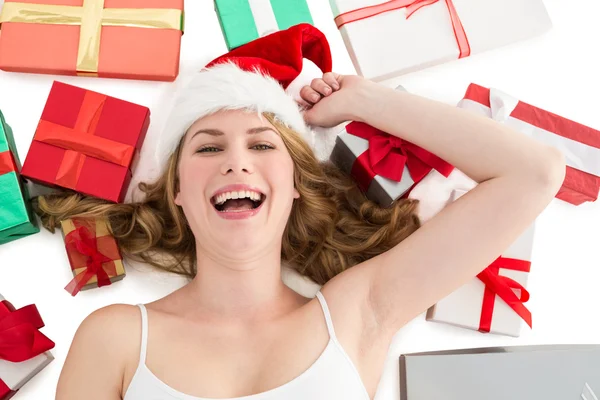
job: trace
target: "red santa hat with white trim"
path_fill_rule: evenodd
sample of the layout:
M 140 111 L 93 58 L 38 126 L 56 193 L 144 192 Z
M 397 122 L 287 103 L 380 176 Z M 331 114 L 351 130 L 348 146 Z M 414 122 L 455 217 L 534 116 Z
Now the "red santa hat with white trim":
M 163 166 L 191 125 L 199 119 L 222 110 L 248 110 L 260 113 L 266 112 L 274 114 L 278 120 L 301 135 L 313 149 L 319 159 L 324 160 L 329 156 L 335 135 L 329 135 L 307 126 L 304 120 L 301 107 L 298 103 L 300 88 L 333 69 L 330 48 L 324 34 L 312 25 L 300 24 L 255 40 L 211 61 L 205 68 L 195 74 L 178 94 L 174 107 L 157 146 L 157 161 Z

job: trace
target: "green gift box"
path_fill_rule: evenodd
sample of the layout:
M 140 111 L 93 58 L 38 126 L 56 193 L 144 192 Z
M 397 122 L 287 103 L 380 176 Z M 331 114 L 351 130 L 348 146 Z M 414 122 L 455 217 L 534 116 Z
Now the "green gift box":
M 306 0 L 215 0 L 215 7 L 226 42 L 228 49 L 231 50 L 249 42 L 276 31 L 284 30 L 301 23 L 313 24 L 312 17 Z
M 33 215 L 26 186 L 19 173 L 20 167 L 20 162 L 18 158 L 11 128 L 7 125 L 1 112 L 0 113 L 0 245 L 38 232 L 39 232 L 35 216 Z

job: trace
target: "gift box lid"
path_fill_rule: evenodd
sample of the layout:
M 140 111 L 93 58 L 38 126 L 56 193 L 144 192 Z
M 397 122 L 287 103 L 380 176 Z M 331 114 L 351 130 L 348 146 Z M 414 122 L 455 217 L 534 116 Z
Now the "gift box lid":
M 401 400 L 481 400 L 529 400 L 534 399 L 557 400 L 586 398 L 584 393 L 593 393 L 600 394 L 600 345 L 544 345 L 540 346 L 521 346 L 484 348 L 405 354 L 400 357 L 400 384 Z

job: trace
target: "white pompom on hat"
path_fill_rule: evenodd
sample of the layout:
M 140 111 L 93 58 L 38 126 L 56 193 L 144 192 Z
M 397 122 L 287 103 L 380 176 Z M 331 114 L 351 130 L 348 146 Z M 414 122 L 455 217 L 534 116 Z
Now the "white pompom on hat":
M 211 62 L 202 70 L 194 74 L 186 85 L 177 95 L 174 106 L 156 148 L 156 159 L 160 166 L 164 166 L 169 157 L 176 149 L 181 139 L 193 123 L 201 118 L 223 110 L 247 110 L 259 113 L 272 113 L 281 122 L 301 135 L 314 150 L 320 159 L 324 159 L 327 152 L 319 147 L 330 147 L 331 139 L 318 134 L 304 123 L 301 107 L 298 103 L 300 89 L 332 68 L 331 51 L 324 34 L 312 25 L 300 24 L 285 30 L 273 33 L 237 48 Z

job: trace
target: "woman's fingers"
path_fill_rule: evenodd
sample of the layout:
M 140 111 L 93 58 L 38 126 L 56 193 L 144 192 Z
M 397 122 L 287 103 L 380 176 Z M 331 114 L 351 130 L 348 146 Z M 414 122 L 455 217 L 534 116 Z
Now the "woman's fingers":
M 333 91 L 332 87 L 327 84 L 322 78 L 316 78 L 318 79 L 313 79 L 313 80 L 310 86 L 314 90 L 324 96 L 326 96 L 330 95 Z
M 321 98 L 321 95 L 310 86 L 305 86 L 301 89 L 300 94 L 301 98 L 310 104 L 314 104 L 318 102 Z
M 324 74 L 322 78 L 313 79 L 310 85 L 305 86 L 300 90 L 300 95 L 303 100 L 312 105 L 318 103 L 322 98 L 330 95 L 334 92 L 340 89 L 340 79 L 341 75 L 329 72 Z
M 335 91 L 339 90 L 340 86 L 339 85 L 338 79 L 338 75 L 332 72 L 328 72 L 323 75 L 323 81 Z

